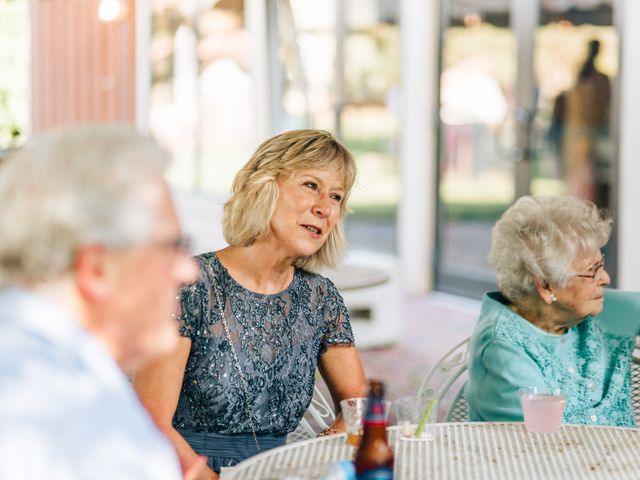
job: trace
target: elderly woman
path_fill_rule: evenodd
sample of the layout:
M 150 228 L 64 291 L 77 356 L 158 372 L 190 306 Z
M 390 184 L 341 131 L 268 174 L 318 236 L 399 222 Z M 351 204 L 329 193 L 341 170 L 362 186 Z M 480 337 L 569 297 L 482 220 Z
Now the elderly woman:
M 489 293 L 484 297 L 481 314 L 472 337 L 468 384 L 466 390 L 470 419 L 474 421 L 519 421 L 523 419 L 517 389 L 527 386 L 560 388 L 568 395 L 563 421 L 569 423 L 629 426 L 635 423 L 630 401 L 630 378 L 631 356 L 640 327 L 640 294 L 605 290 L 610 281 L 600 249 L 607 243 L 611 229 L 611 220 L 590 202 L 567 197 L 523 197 L 504 213 L 493 229 L 491 261 L 497 273 L 500 292 Z
M 210 469 L 208 478 L 216 478 L 221 466 L 230 466 L 252 455 L 284 443 L 288 433 L 295 429 L 310 403 L 313 394 L 316 366 L 321 373 L 336 404 L 343 398 L 366 395 L 366 381 L 354 341 L 347 311 L 340 295 L 331 281 L 315 272 L 338 263 L 345 248 L 345 239 L 341 222 L 356 172 L 354 161 L 349 152 L 327 132 L 314 130 L 288 131 L 264 142 L 237 175 L 232 185 L 232 196 L 224 207 L 223 228 L 229 247 L 195 257 L 201 270 L 199 281 L 183 289 L 181 296 L 181 309 L 177 316 L 182 339 L 180 347 L 173 355 L 136 374 L 134 384 L 142 400 L 156 421 L 174 443 L 182 459 L 189 461 L 197 454 L 208 456 Z M 329 433 L 344 429 L 339 415 Z

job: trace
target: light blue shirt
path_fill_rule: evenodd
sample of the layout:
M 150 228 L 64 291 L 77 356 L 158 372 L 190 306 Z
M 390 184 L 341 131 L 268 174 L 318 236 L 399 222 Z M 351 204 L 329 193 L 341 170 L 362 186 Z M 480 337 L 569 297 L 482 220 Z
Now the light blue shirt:
M 640 327 L 640 294 L 609 290 L 605 294 L 603 312 L 596 317 L 589 317 L 562 335 L 552 335 L 538 328 L 514 312 L 506 305 L 507 301 L 497 291 L 485 295 L 480 316 L 471 339 L 469 365 L 469 379 L 466 389 L 470 421 L 522 421 L 523 417 L 517 389 L 526 386 L 561 388 L 568 396 L 563 418 L 566 423 L 623 426 L 633 426 L 635 422 L 630 400 L 631 396 L 630 374 L 631 356 Z
M 19 289 L 0 290 L 0 478 L 4 480 L 146 479 L 175 480 L 182 478 L 178 459 L 171 445 L 155 426 L 137 398 L 125 376 L 100 343 L 60 308 L 40 297 Z

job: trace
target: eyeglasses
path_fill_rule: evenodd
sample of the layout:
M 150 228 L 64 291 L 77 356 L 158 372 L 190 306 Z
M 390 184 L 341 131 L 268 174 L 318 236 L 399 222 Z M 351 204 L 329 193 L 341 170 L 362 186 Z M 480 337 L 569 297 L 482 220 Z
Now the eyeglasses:
M 181 235 L 176 237 L 163 240 L 159 240 L 153 241 L 148 243 L 147 246 L 167 249 L 168 250 L 172 250 L 176 252 L 180 251 L 185 252 L 190 252 L 192 242 L 190 237 L 186 235 Z
M 176 254 L 191 254 L 191 247 L 192 243 L 190 237 L 186 235 L 177 235 L 177 236 L 164 239 L 160 239 L 156 240 L 152 239 L 147 241 L 141 242 L 128 243 L 117 245 L 102 245 L 110 249 L 121 251 L 124 251 L 132 249 L 149 248 L 161 249 Z
M 588 274 L 576 274 L 575 277 L 590 278 L 591 280 L 595 279 L 595 278 L 598 273 L 600 269 L 604 269 L 605 263 L 605 259 L 603 254 L 600 262 L 595 265 L 590 269 L 594 273 Z

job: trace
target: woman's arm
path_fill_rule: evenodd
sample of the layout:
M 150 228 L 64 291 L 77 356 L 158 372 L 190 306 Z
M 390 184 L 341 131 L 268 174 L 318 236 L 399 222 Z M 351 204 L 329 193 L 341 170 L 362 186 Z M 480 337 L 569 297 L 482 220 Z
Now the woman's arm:
M 598 318 L 601 324 L 606 331 L 620 336 L 635 337 L 640 335 L 640 293 L 613 289 L 606 289 L 604 305 L 603 309 Z
M 548 383 L 553 386 L 561 379 L 545 378 L 536 362 L 520 347 L 509 342 L 494 340 L 486 345 L 482 351 L 472 351 L 471 355 L 479 358 L 469 370 L 470 378 L 466 388 L 466 398 L 469 405 L 470 421 L 494 421 L 498 422 L 523 421 L 523 415 L 518 391 L 522 386 L 545 387 Z
M 183 469 L 187 470 L 191 466 L 201 461 L 198 455 L 172 425 L 173 417 L 175 413 L 183 381 L 185 368 L 191 347 L 191 339 L 180 336 L 178 348 L 166 356 L 137 372 L 134 376 L 133 385 L 142 403 L 148 411 L 156 424 L 169 439 L 178 453 Z M 205 467 L 201 474 L 194 478 L 194 480 L 214 480 L 219 477 L 209 468 Z
M 353 345 L 345 345 L 338 344 L 334 345 L 330 345 L 321 357 L 318 366 L 320 372 L 328 388 L 335 406 L 335 410 L 338 414 L 331 428 L 338 431 L 344 431 L 344 427 L 339 402 L 344 399 L 352 397 L 365 397 L 367 394 L 367 382 L 358 352 Z

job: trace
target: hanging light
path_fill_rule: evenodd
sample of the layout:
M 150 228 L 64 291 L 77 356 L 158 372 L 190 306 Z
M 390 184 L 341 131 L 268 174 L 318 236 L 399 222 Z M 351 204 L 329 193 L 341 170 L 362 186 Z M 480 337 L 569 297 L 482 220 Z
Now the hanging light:
M 105 22 L 113 22 L 122 20 L 125 16 L 127 12 L 127 5 L 124 0 L 100 0 L 98 6 L 98 16 L 100 21 Z

